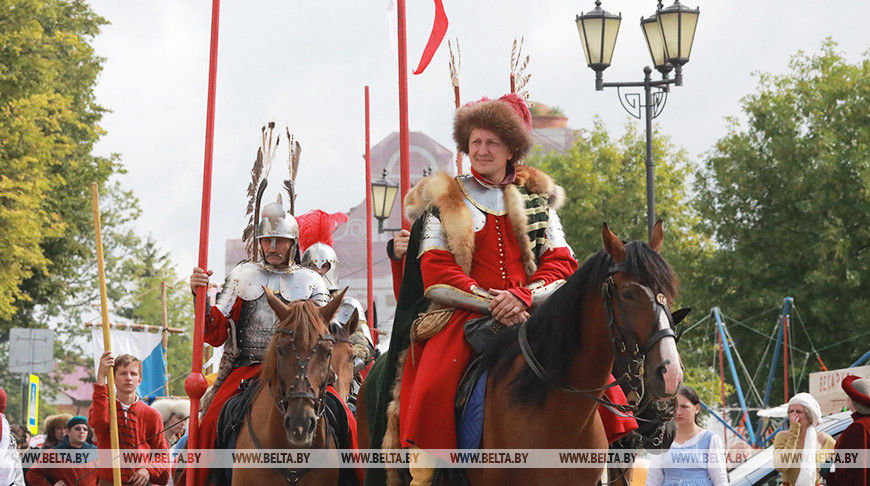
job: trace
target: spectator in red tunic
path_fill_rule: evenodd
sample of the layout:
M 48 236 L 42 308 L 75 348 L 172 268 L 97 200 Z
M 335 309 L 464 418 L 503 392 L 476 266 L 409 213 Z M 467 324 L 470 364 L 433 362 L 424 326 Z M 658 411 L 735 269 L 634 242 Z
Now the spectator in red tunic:
M 841 435 L 835 444 L 835 451 L 848 450 L 863 450 L 863 457 L 858 458 L 863 467 L 835 467 L 826 477 L 828 486 L 847 486 L 870 485 L 870 462 L 867 457 L 870 452 L 870 380 L 862 379 L 854 375 L 849 375 L 843 380 L 841 385 L 848 396 L 848 407 L 852 412 L 853 422 Z
M 89 411 L 89 421 L 94 429 L 98 447 L 103 450 L 111 448 L 107 376 L 109 367 L 114 367 L 114 379 L 116 390 L 116 403 L 119 443 L 119 449 L 124 450 L 154 451 L 167 453 L 168 445 L 163 433 L 163 422 L 160 413 L 140 400 L 135 390 L 141 382 L 142 362 L 131 355 L 124 354 L 114 359 L 110 352 L 105 352 L 100 359 L 96 382 L 94 386 L 93 401 Z M 122 483 L 134 486 L 145 486 L 149 484 L 167 485 L 169 477 L 169 465 L 144 465 L 135 469 L 121 468 Z M 99 484 L 113 484 L 112 468 L 100 468 L 98 472 Z

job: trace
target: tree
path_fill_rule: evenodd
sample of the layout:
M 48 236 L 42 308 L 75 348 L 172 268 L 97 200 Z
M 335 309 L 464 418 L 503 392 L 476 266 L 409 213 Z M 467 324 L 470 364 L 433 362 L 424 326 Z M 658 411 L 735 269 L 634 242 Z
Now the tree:
M 529 164 L 539 166 L 553 177 L 566 191 L 566 200 L 559 213 L 568 240 L 579 260 L 584 259 L 602 248 L 601 233 L 602 222 L 606 222 L 613 232 L 625 240 L 647 240 L 645 169 L 645 140 L 632 123 L 628 125 L 625 135 L 620 140 L 612 140 L 603 123 L 596 118 L 593 130 L 580 132 L 571 149 L 565 153 L 551 152 L 547 154 L 536 153 L 528 160 Z M 684 150 L 676 149 L 668 137 L 656 135 L 654 139 L 656 209 L 657 217 L 664 221 L 665 237 L 662 253 L 682 280 L 692 279 L 696 272 L 696 263 L 708 249 L 710 238 L 695 230 L 699 223 L 698 213 L 691 207 L 687 180 L 691 172 L 691 166 Z M 684 294 L 680 301 L 692 302 L 692 297 Z
M 696 284 L 729 315 L 746 317 L 780 305 L 785 296 L 793 297 L 810 338 L 796 331 L 794 344 L 808 350 L 826 345 L 836 344 L 836 352 L 822 356 L 829 368 L 845 367 L 867 351 L 866 324 L 870 318 L 870 180 L 870 54 L 866 53 L 857 64 L 848 64 L 836 50 L 836 43 L 828 38 L 817 55 L 797 54 L 790 60 L 790 72 L 782 75 L 760 74 L 757 92 L 745 97 L 740 104 L 746 119 L 745 128 L 733 118 L 727 135 L 719 140 L 697 175 L 698 195 L 695 205 L 706 233 L 715 235 L 717 249 Z M 757 335 L 736 328 L 732 333 L 750 368 L 759 362 L 762 346 L 739 346 L 757 342 Z M 775 320 L 770 319 L 760 331 L 768 335 Z
M 163 321 L 163 306 L 161 294 L 161 282 L 167 283 L 166 296 L 167 322 L 170 327 L 181 328 L 185 333 L 169 335 L 167 356 L 169 388 L 166 394 L 177 395 L 184 395 L 183 382 L 190 370 L 192 355 L 194 308 L 187 280 L 179 279 L 169 254 L 159 249 L 150 235 L 142 240 L 137 250 L 120 264 L 121 271 L 118 273 L 128 279 L 125 286 L 127 298 L 132 299 L 130 305 L 119 309 L 116 313 L 139 324 L 161 326 Z
M 566 200 L 559 213 L 569 243 L 580 261 L 602 249 L 601 228 L 604 221 L 619 236 L 626 240 L 647 240 L 647 224 L 645 174 L 646 141 L 632 123 L 628 125 L 625 135 L 617 141 L 612 139 L 601 121 L 596 119 L 592 130 L 580 132 L 571 149 L 565 153 L 551 152 L 547 154 L 535 153 L 527 162 L 545 169 L 566 191 Z M 656 213 L 664 222 L 665 238 L 662 253 L 684 284 L 674 308 L 681 306 L 710 309 L 695 290 L 694 283 L 711 251 L 711 238 L 700 229 L 700 216 L 692 205 L 689 183 L 692 167 L 684 150 L 675 148 L 668 137 L 654 134 L 653 148 L 656 166 L 655 175 Z M 686 334 L 679 345 L 683 360 L 689 367 L 686 373 L 687 382 L 696 385 L 703 397 L 718 396 L 718 378 L 702 356 L 709 352 L 709 345 L 704 346 L 702 334 Z M 699 321 L 704 315 L 696 311 L 686 321 Z
M 44 326 L 44 321 L 36 312 L 40 305 L 68 298 L 67 280 L 76 277 L 76 267 L 70 262 L 87 256 L 88 237 L 93 235 L 89 183 L 98 182 L 102 187 L 111 174 L 121 169 L 115 159 L 91 155 L 93 145 L 102 132 L 98 125 L 104 111 L 95 101 L 93 88 L 102 66 L 88 43 L 106 21 L 93 13 L 85 2 L 80 0 L 0 0 L 0 101 L 0 229 L 0 265 L 4 270 L 0 280 L 0 328 Z

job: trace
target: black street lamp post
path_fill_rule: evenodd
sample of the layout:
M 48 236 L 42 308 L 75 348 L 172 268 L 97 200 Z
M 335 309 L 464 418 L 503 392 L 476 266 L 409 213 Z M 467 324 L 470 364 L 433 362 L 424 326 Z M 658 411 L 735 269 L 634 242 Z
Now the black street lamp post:
M 577 15 L 576 20 L 588 66 L 596 72 L 595 84 L 597 92 L 609 87 L 616 87 L 623 110 L 639 120 L 643 108 L 646 125 L 646 176 L 648 231 L 650 237 L 655 222 L 654 165 L 652 154 L 652 120 L 660 114 L 666 103 L 670 85 L 682 86 L 682 66 L 688 62 L 699 14 L 699 8 L 691 9 L 683 5 L 677 0 L 670 6 L 664 9 L 660 0 L 655 14 L 647 18 L 641 18 L 641 25 L 655 68 L 663 75 L 661 80 L 652 80 L 652 67 L 644 67 L 644 80 L 640 82 L 603 82 L 603 70 L 610 66 L 622 15 L 613 15 L 602 9 L 600 0 L 595 1 L 596 8 L 585 14 Z M 643 88 L 643 101 L 639 92 L 623 92 L 622 88 Z M 670 70 L 674 70 L 674 78 L 669 77 Z

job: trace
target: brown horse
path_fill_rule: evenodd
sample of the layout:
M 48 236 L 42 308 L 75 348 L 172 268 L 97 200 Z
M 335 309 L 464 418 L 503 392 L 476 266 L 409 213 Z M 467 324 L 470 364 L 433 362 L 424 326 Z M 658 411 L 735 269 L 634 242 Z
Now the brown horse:
M 260 387 L 253 400 L 250 411 L 239 432 L 236 449 L 336 449 L 337 445 L 327 431 L 326 420 L 322 417 L 325 405 L 326 387 L 335 380 L 332 358 L 350 362 L 352 371 L 352 350 L 330 333 L 328 324 L 341 302 L 344 292 L 322 308 L 310 301 L 295 301 L 285 305 L 268 290 L 266 295 L 279 320 L 275 333 L 265 355 L 260 375 Z M 232 485 L 267 484 L 280 484 L 317 485 L 338 483 L 337 455 L 325 455 L 326 460 L 337 467 L 295 468 L 290 463 L 284 468 L 235 468 L 233 473 Z
M 660 220 L 655 226 L 649 244 L 635 241 L 625 244 L 604 225 L 602 232 L 604 250 L 592 257 L 522 325 L 503 332 L 485 353 L 484 360 L 490 371 L 487 384 L 482 448 L 507 449 L 607 449 L 608 444 L 598 410 L 599 402 L 609 378 L 615 354 L 636 349 L 644 355 L 644 382 L 646 391 L 659 401 L 675 396 L 682 381 L 681 363 L 676 347 L 668 303 L 673 301 L 678 285 L 674 273 L 658 253 L 664 238 Z M 481 469 L 465 471 L 471 484 L 597 484 L 602 469 L 530 469 Z
M 672 398 L 683 380 L 668 303 L 673 302 L 678 286 L 676 276 L 658 252 L 664 239 L 660 220 L 648 244 L 636 241 L 625 244 L 604 225 L 602 232 L 604 250 L 587 260 L 564 285 L 536 310 L 525 324 L 504 329 L 484 354 L 484 364 L 489 370 L 486 387 L 485 415 L 481 449 L 607 449 L 608 444 L 598 410 L 617 353 L 634 353 L 644 364 L 642 392 L 650 393 L 656 401 Z M 579 469 L 489 468 L 466 470 L 466 477 L 472 485 L 506 484 L 593 485 L 598 482 L 603 469 L 585 468 Z M 365 420 L 360 420 L 360 438 L 367 434 Z M 357 402 L 364 402 L 362 392 Z

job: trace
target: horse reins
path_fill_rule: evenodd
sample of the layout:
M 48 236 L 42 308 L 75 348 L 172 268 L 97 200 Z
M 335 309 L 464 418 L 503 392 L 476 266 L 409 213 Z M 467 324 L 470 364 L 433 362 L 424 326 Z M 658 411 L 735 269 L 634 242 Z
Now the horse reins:
M 315 412 L 315 427 L 325 409 L 325 397 L 326 389 L 331 380 L 324 380 L 320 387 L 319 392 L 312 385 L 308 376 L 307 366 L 314 355 L 323 342 L 329 342 L 346 341 L 337 339 L 331 334 L 320 335 L 305 361 L 300 357 L 296 345 L 294 331 L 286 328 L 276 328 L 275 331 L 288 335 L 290 339 L 291 349 L 298 367 L 299 368 L 289 391 L 285 392 L 285 384 L 279 374 L 279 391 L 283 394 L 280 400 L 276 401 L 271 387 L 267 386 L 271 400 L 281 415 L 285 416 L 290 401 L 294 399 L 302 399 L 313 400 Z M 284 479 L 290 486 L 295 484 L 312 468 L 296 469 L 283 467 Z M 256 449 L 263 450 L 263 447 L 254 430 L 250 407 L 248 407 L 247 415 L 249 435 Z M 326 365 L 331 368 L 331 349 L 326 348 Z M 304 381 L 308 391 L 294 391 L 299 383 Z
M 638 410 L 638 405 L 645 393 L 643 381 L 640 377 L 643 373 L 643 363 L 646 353 L 657 343 L 668 336 L 677 339 L 673 317 L 666 305 L 666 300 L 662 294 L 658 294 L 654 300 L 656 306 L 655 323 L 660 321 L 660 313 L 664 312 L 669 322 L 669 328 L 652 331 L 646 345 L 642 349 L 633 332 L 633 326 L 625 311 L 622 301 L 618 294 L 612 275 L 618 272 L 625 272 L 625 266 L 622 262 L 612 265 L 608 270 L 608 274 L 601 291 L 607 319 L 607 326 L 614 357 L 625 356 L 630 350 L 628 371 L 611 383 L 602 387 L 580 390 L 551 377 L 536 358 L 529 342 L 526 323 L 521 324 L 518 333 L 518 344 L 523 355 L 534 374 L 545 383 L 560 390 L 580 394 L 593 401 L 598 403 L 616 415 L 625 418 L 633 418 L 640 421 L 652 421 L 627 414 Z M 630 405 L 620 405 L 591 393 L 598 392 L 623 384 L 628 384 L 631 388 L 627 396 L 631 396 Z M 613 303 L 616 300 L 623 322 L 628 326 L 617 326 Z
M 319 390 L 315 390 L 308 376 L 307 366 L 314 355 L 323 342 L 330 342 L 335 343 L 336 339 L 332 334 L 320 335 L 308 356 L 305 360 L 301 359 L 297 349 L 293 330 L 284 328 L 278 328 L 274 331 L 289 335 L 291 347 L 298 369 L 293 382 L 289 387 L 289 391 L 285 392 L 285 383 L 279 374 L 279 391 L 283 394 L 280 400 L 276 401 L 270 386 L 269 391 L 273 402 L 282 415 L 286 415 L 290 400 L 295 399 L 308 399 L 314 403 L 316 417 L 319 419 L 323 412 L 325 405 L 324 395 L 330 380 L 324 380 Z M 332 350 L 325 347 L 327 368 L 331 367 L 330 363 Z M 304 381 L 307 391 L 294 391 L 299 383 Z
M 299 369 L 288 392 L 284 393 L 285 387 L 283 380 L 279 377 L 279 389 L 283 394 L 281 400 L 276 401 L 271 388 L 267 387 L 273 403 L 282 416 L 286 415 L 286 410 L 291 399 L 305 399 L 312 400 L 315 408 L 316 422 L 321 418 L 326 407 L 325 396 L 327 387 L 333 380 L 324 380 L 318 394 L 309 380 L 307 367 L 312 357 L 323 342 L 342 343 L 352 343 L 348 338 L 338 338 L 333 334 L 320 335 L 307 358 L 303 361 L 300 357 L 296 347 L 294 331 L 284 328 L 278 328 L 274 331 L 289 335 L 292 350 Z M 296 484 L 312 468 L 297 469 L 283 468 L 285 481 L 290 485 Z M 248 407 L 247 418 L 249 435 L 256 448 L 262 451 L 263 447 L 252 427 L 251 407 Z M 293 391 L 303 379 L 309 391 Z M 332 350 L 326 349 L 326 362 L 331 369 L 331 358 Z M 333 369 L 333 378 L 337 375 Z

